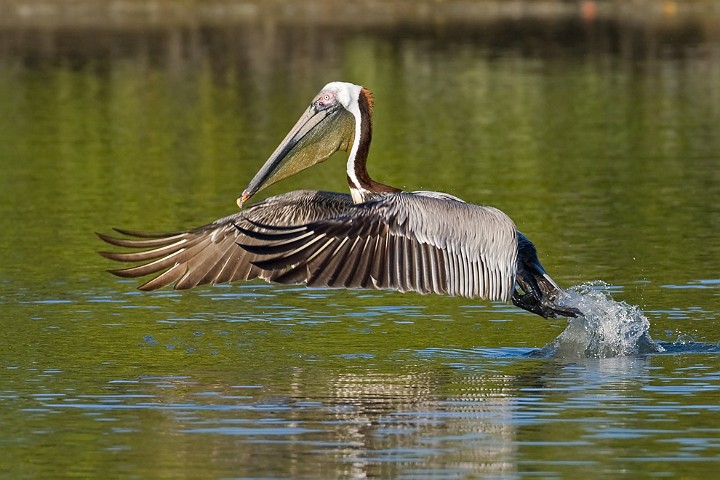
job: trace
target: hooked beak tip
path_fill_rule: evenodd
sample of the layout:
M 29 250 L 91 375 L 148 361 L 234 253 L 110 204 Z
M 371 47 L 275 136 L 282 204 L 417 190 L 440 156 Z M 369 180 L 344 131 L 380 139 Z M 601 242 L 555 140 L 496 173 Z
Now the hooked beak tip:
M 238 207 L 242 208 L 245 202 L 250 198 L 250 194 L 246 193 L 248 192 L 243 192 L 241 196 L 237 198 L 236 204 L 237 202 Z

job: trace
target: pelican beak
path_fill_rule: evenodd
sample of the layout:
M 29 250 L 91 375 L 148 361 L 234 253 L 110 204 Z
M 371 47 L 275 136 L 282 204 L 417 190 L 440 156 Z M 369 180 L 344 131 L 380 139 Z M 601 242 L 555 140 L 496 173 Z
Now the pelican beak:
M 347 150 L 354 140 L 354 115 L 338 104 L 320 109 L 314 101 L 283 140 L 251 181 L 237 200 L 240 207 L 251 197 L 265 188 L 277 182 L 323 161 L 339 150 Z

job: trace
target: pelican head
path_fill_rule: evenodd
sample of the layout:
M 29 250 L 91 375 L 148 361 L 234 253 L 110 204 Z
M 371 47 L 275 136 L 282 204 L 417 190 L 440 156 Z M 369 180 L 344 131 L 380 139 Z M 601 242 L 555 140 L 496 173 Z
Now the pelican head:
M 245 189 L 237 202 L 240 207 L 252 196 L 267 187 L 277 182 L 323 161 L 339 150 L 347 151 L 355 141 L 358 112 L 357 100 L 363 88 L 357 85 L 341 82 L 333 82 L 326 85 L 314 98 L 308 108 L 271 155 Z

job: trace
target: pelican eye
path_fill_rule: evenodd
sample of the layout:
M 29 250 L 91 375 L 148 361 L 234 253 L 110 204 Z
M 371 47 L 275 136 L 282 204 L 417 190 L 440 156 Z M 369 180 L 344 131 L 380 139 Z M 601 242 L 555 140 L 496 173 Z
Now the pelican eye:
M 314 103 L 314 105 L 317 111 L 324 110 L 331 107 L 335 104 L 335 95 L 331 93 L 325 93 L 320 95 Z

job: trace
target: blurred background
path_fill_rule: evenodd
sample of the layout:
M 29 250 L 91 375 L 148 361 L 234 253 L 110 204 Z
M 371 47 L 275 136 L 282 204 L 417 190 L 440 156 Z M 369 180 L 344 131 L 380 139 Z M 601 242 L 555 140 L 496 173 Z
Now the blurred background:
M 718 5 L 710 0 L 671 1 L 667 0 L 529 0 L 523 1 L 413 0 L 338 2 L 327 0 L 294 1 L 290 0 L 209 0 L 205 1 L 79 0 L 3 0 L 0 4 L 1 52 L 6 60 L 14 59 L 28 66 L 60 61 L 75 67 L 97 61 L 126 58 L 168 68 L 185 68 L 199 61 L 209 62 L 217 69 L 247 70 L 248 80 L 262 84 L 262 77 L 280 69 L 298 75 L 325 59 L 335 61 L 348 44 L 363 37 L 399 47 L 423 38 L 428 53 L 470 45 L 500 54 L 519 54 L 530 57 L 553 57 L 575 55 L 613 55 L 625 62 L 655 62 L 672 57 L 717 57 Z

